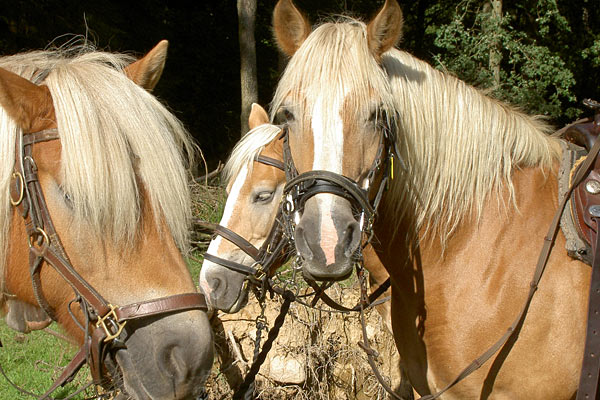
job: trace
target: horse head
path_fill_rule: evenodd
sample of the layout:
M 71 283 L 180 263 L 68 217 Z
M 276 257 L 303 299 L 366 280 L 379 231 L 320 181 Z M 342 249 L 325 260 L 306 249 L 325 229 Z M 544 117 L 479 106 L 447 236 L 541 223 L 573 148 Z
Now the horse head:
M 213 354 L 211 328 L 204 308 L 195 301 L 199 296 L 182 255 L 186 245 L 190 211 L 183 147 L 191 148 L 190 139 L 180 123 L 149 92 L 161 76 L 168 44 L 164 40 L 143 58 L 127 66 L 128 58 L 112 54 L 79 49 L 73 54 L 42 52 L 0 58 L 0 147 L 5 156 L 0 166 L 0 186 L 5 193 L 0 208 L 0 287 L 10 298 L 41 307 L 81 343 L 92 341 L 91 331 L 107 338 L 99 347 L 107 354 L 97 360 L 95 383 L 120 389 L 134 398 L 189 399 L 199 395 L 212 364 Z
M 357 21 L 322 24 L 310 32 L 308 21 L 290 0 L 280 0 L 275 8 L 273 20 L 275 36 L 280 47 L 291 58 L 279 82 L 273 102 L 273 113 L 276 121 L 286 125 L 289 147 L 286 163 L 292 165 L 292 176 L 298 175 L 293 182 L 288 182 L 290 193 L 296 193 L 295 245 L 302 262 L 304 274 L 315 280 L 339 280 L 348 276 L 360 254 L 361 238 L 372 222 L 374 212 L 369 205 L 376 197 L 386 169 L 390 169 L 383 160 L 391 155 L 395 120 L 394 105 L 386 75 L 380 63 L 383 54 L 399 40 L 402 27 L 402 12 L 395 0 L 388 0 L 371 22 L 366 25 Z
M 264 243 L 272 229 L 280 202 L 285 178 L 283 171 L 270 165 L 255 161 L 257 154 L 276 160 L 282 160 L 282 142 L 276 138 L 280 132 L 280 128 L 270 124 L 266 110 L 254 103 L 249 118 L 249 125 L 251 129 L 234 149 L 225 169 L 228 195 L 220 225 L 242 237 L 257 249 Z M 207 257 L 203 263 L 200 276 L 200 285 L 208 296 L 209 302 L 213 307 L 228 312 L 235 312 L 245 305 L 248 293 L 246 285 L 247 274 L 217 263 L 215 257 L 235 263 L 241 266 L 251 266 L 257 261 L 235 243 L 225 240 L 222 236 L 218 236 L 210 242 L 207 254 L 214 257 Z

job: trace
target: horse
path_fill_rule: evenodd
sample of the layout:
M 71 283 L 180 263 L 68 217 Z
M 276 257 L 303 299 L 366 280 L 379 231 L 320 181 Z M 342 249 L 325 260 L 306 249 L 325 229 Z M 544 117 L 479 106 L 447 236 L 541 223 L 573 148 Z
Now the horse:
M 263 245 L 273 227 L 280 204 L 285 178 L 283 170 L 275 165 L 262 162 L 256 156 L 267 157 L 277 162 L 283 162 L 283 146 L 280 127 L 270 124 L 267 112 L 259 104 L 253 104 L 249 117 L 250 130 L 234 148 L 224 168 L 223 174 L 228 194 L 224 214 L 219 224 L 244 238 L 257 248 Z M 229 268 L 210 259 L 203 260 L 199 282 L 202 289 L 213 308 L 229 313 L 236 313 L 247 303 L 249 287 L 244 285 L 247 275 Z M 218 236 L 210 242 L 207 253 L 222 259 L 249 266 L 255 261 L 235 244 Z M 370 291 L 375 293 L 389 276 L 372 247 L 368 245 L 364 250 L 364 264 L 369 273 Z M 392 332 L 389 300 L 375 305 L 388 332 Z M 402 380 L 396 392 L 406 394 L 412 391 L 402 368 L 401 372 Z M 386 297 L 391 295 L 389 287 L 379 296 Z
M 0 190 L 3 194 L 0 204 L 0 306 L 16 310 L 19 303 L 41 310 L 63 327 L 67 334 L 81 344 L 82 348 L 61 378 L 45 395 L 61 384 L 88 359 L 95 384 L 120 391 L 123 398 L 190 399 L 200 395 L 213 361 L 213 340 L 204 295 L 198 293 L 182 255 L 187 249 L 191 210 L 187 163 L 193 160 L 194 144 L 180 122 L 150 92 L 158 82 L 164 67 L 168 42 L 163 40 L 138 61 L 127 55 L 98 51 L 87 43 L 0 57 Z
M 249 117 L 249 131 L 235 146 L 224 168 L 223 179 L 227 182 L 226 191 L 228 195 L 221 220 L 219 224 L 244 238 L 252 245 L 257 248 L 261 246 L 267 238 L 274 224 L 285 179 L 283 171 L 270 165 L 253 161 L 258 154 L 277 160 L 282 160 L 280 141 L 276 139 L 282 130 L 278 127 L 268 123 L 268 116 L 265 110 L 257 104 L 253 104 Z M 228 268 L 205 258 L 200 272 L 199 283 L 211 307 L 230 313 L 236 313 L 248 302 L 248 287 L 245 283 L 247 274 Z M 255 260 L 235 244 L 218 235 L 210 243 L 206 253 L 243 265 L 251 266 Z
M 228 194 L 224 214 L 219 224 L 245 238 L 256 247 L 260 247 L 268 237 L 274 223 L 278 209 L 285 178 L 283 170 L 273 165 L 263 163 L 257 160 L 258 154 L 283 163 L 283 144 L 280 138 L 281 128 L 275 125 L 270 124 L 267 112 L 259 105 L 254 103 L 249 116 L 249 131 L 234 148 L 224 168 L 223 177 L 227 183 L 226 190 Z M 230 313 L 238 312 L 247 301 L 248 287 L 243 285 L 246 275 L 209 260 L 204 259 L 201 270 L 199 283 L 213 308 Z M 209 244 L 208 253 L 223 259 L 250 266 L 255 261 L 234 243 L 217 236 Z M 371 290 L 375 291 L 390 277 L 369 244 L 364 251 L 365 266 L 369 272 Z M 391 320 L 389 316 L 389 302 L 384 302 L 376 306 L 387 328 L 391 334 Z M 381 296 L 389 296 L 391 290 L 387 289 Z
M 395 0 L 388 0 L 368 23 L 346 17 L 312 28 L 304 14 L 289 0 L 279 0 L 273 12 L 273 27 L 277 44 L 290 60 L 278 83 L 271 106 L 270 119 L 287 127 L 289 170 L 298 174 L 283 194 L 313 189 L 312 196 L 297 202 L 299 217 L 289 222 L 295 228 L 294 241 L 305 274 L 322 280 L 343 279 L 354 264 L 365 232 L 373 231 L 372 245 L 392 280 L 391 316 L 395 341 L 413 387 L 423 396 L 443 389 L 458 373 L 502 336 L 523 308 L 546 231 L 559 205 L 557 176 L 561 155 L 561 139 L 549 134 L 553 129 L 541 118 L 528 115 L 396 48 L 403 26 L 403 13 Z M 497 355 L 443 395 L 449 399 L 571 399 L 576 394 L 583 350 L 590 269 L 586 264 L 567 255 L 564 235 L 559 232 L 542 278 L 520 326 Z M 368 209 L 377 197 L 379 181 L 390 187 L 384 190 L 376 210 Z

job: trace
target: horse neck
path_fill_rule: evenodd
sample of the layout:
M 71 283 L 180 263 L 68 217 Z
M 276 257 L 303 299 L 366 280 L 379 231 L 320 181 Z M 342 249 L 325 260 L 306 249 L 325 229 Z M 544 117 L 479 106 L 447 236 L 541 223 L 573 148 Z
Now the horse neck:
M 407 164 L 406 170 L 399 171 L 400 178 L 395 181 L 388 206 L 398 221 L 408 210 L 417 209 L 415 217 L 418 229 L 427 228 L 434 234 L 445 238 L 454 231 L 464 216 L 474 211 L 480 215 L 491 192 L 504 186 L 513 194 L 512 174 L 515 169 L 529 167 L 550 168 L 560 155 L 560 146 L 557 139 L 546 136 L 550 129 L 538 119 L 525 115 L 508 106 L 486 96 L 476 89 L 453 77 L 442 73 L 406 53 L 395 50 L 388 53 L 385 63 L 399 116 L 397 141 Z
M 389 219 L 384 213 L 376 219 L 375 227 L 379 250 L 382 260 L 391 276 L 397 279 L 406 279 L 406 273 L 413 277 L 417 274 L 421 282 L 424 278 L 446 274 L 454 274 L 459 265 L 478 265 L 471 270 L 475 274 L 479 267 L 492 264 L 480 260 L 491 255 L 482 249 L 499 247 L 498 256 L 503 257 L 501 241 L 513 243 L 504 247 L 510 252 L 516 251 L 515 243 L 530 243 L 519 247 L 519 259 L 524 258 L 535 260 L 543 241 L 543 235 L 556 211 L 558 199 L 558 184 L 557 175 L 558 165 L 554 165 L 550 173 L 538 167 L 531 167 L 514 172 L 512 180 L 513 188 L 512 193 L 506 186 L 497 188 L 484 203 L 480 214 L 474 211 L 464 216 L 450 235 L 444 240 L 423 226 L 417 233 L 413 220 L 408 216 L 402 219 L 395 225 L 389 223 Z M 532 242 L 531 232 L 539 232 L 538 242 Z M 527 230 L 524 227 L 522 220 L 526 220 Z M 483 257 L 477 262 L 477 256 Z

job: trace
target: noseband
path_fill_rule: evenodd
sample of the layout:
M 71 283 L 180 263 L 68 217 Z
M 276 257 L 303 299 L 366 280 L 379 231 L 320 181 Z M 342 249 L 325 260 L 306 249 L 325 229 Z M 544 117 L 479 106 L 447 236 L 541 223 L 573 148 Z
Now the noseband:
M 303 212 L 306 201 L 318 193 L 329 193 L 347 199 L 355 213 L 360 216 L 359 220 L 362 233 L 366 235 L 367 240 L 357 251 L 356 258 L 361 259 L 361 250 L 373 237 L 372 227 L 378 207 L 389 180 L 393 179 L 393 161 L 397 156 L 403 166 L 404 165 L 397 150 L 394 138 L 394 132 L 389 126 L 384 129 L 375 158 L 366 176 L 366 184 L 363 188 L 357 181 L 340 174 L 325 170 L 313 170 L 299 174 L 294 163 L 289 142 L 289 129 L 287 125 L 283 128 L 283 156 L 287 183 L 283 191 L 285 200 L 282 204 L 282 211 L 288 235 L 292 238 L 298 215 Z M 371 187 L 379 178 L 379 185 L 371 201 Z
M 10 188 L 10 201 L 23 218 L 28 238 L 30 272 L 34 294 L 40 306 L 55 321 L 57 315 L 43 295 L 40 272 L 44 264 L 51 266 L 71 287 L 75 294 L 75 299 L 69 303 L 69 312 L 85 334 L 84 344 L 52 386 L 41 398 L 46 398 L 57 388 L 70 381 L 87 360 L 93 380 L 96 385 L 106 386 L 112 380 L 106 364 L 108 356 L 123 347 L 128 333 L 125 327 L 127 321 L 136 320 L 197 309 L 204 311 L 208 310 L 204 295 L 200 293 L 184 293 L 122 306 L 111 305 L 73 267 L 56 231 L 51 218 L 38 177 L 36 164 L 33 155 L 33 144 L 61 139 L 56 128 L 42 131 L 18 136 L 15 147 L 15 165 Z M 75 318 L 71 307 L 74 302 L 78 302 L 85 319 L 85 326 L 81 325 Z

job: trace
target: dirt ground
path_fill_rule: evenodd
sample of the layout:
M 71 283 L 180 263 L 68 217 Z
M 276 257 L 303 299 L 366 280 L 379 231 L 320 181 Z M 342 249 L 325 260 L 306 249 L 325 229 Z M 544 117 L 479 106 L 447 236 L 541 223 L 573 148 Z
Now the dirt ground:
M 362 331 L 358 313 L 345 314 L 310 308 L 293 302 L 282 329 L 256 379 L 255 395 L 261 399 L 276 399 L 347 400 L 386 399 L 387 395 L 376 379 L 367 361 L 366 355 L 357 343 L 362 340 Z M 218 314 L 213 317 L 213 329 L 215 333 L 216 361 L 207 384 L 208 400 L 230 399 L 242 381 L 252 362 L 256 333 L 256 319 L 260 312 L 260 306 L 252 295 L 249 304 L 236 314 Z M 393 340 L 377 311 L 369 309 L 366 314 L 368 336 L 371 346 L 379 352 L 378 362 L 381 373 L 387 378 L 393 388 L 399 385 L 398 356 Z M 357 304 L 359 292 L 358 284 L 344 288 L 336 284 L 328 290 L 329 295 L 348 307 Z M 280 311 L 282 299 L 277 296 L 266 302 L 265 315 L 270 328 Z M 265 331 L 262 335 L 262 345 L 267 335 Z M 316 306 L 327 308 L 320 301 Z

